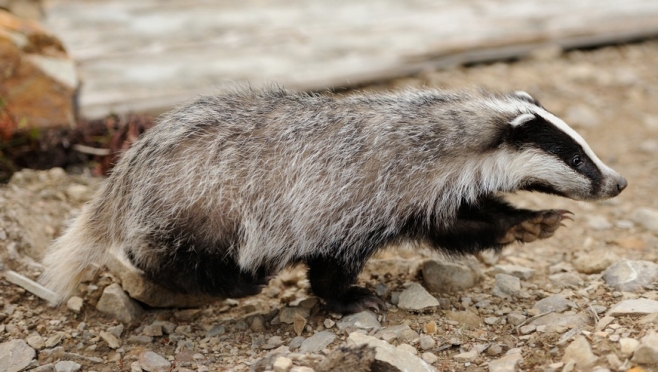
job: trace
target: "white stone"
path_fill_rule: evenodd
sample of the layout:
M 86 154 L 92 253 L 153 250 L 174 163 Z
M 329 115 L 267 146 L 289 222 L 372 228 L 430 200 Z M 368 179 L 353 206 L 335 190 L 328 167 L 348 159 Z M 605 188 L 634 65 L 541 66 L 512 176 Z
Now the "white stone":
M 77 296 L 72 296 L 67 302 L 67 308 L 75 313 L 80 313 L 81 310 L 83 305 L 83 299 Z
M 169 371 L 171 363 L 163 357 L 151 351 L 144 351 L 139 355 L 139 359 L 140 367 L 144 370 L 150 372 L 160 372 Z
M 604 281 L 610 286 L 618 290 L 628 292 L 638 291 L 651 284 L 658 278 L 658 265 L 649 261 L 639 261 L 623 260 L 615 263 L 608 267 L 603 274 Z
M 425 290 L 419 283 L 411 283 L 400 295 L 398 305 L 399 308 L 406 310 L 418 311 L 439 306 L 439 301 Z
M 598 360 L 597 356 L 592 351 L 590 344 L 584 336 L 577 336 L 573 342 L 568 346 L 566 347 L 562 361 L 566 363 L 573 361 L 579 369 L 587 369 L 593 366 L 593 364 Z
M 8 341 L 0 344 L 0 364 L 1 368 L 0 371 L 7 372 L 14 372 L 23 371 L 32 361 L 36 357 L 36 352 L 22 340 L 18 339 Z
M 506 355 L 498 359 L 488 362 L 489 372 L 514 372 L 518 371 L 519 363 L 523 360 L 522 356 L 520 352 L 514 352 L 510 353 L 509 351 Z M 510 350 L 511 351 L 515 349 Z
M 477 349 L 474 348 L 466 352 L 458 354 L 453 357 L 454 360 L 458 362 L 474 362 L 477 358 L 479 354 L 478 353 Z
M 352 314 L 345 316 L 336 322 L 336 325 L 339 330 L 343 330 L 347 328 L 373 330 L 377 331 L 383 327 L 381 325 L 377 319 L 377 315 L 370 311 L 363 311 L 358 313 Z
M 509 299 L 509 298 L 519 296 L 521 288 L 520 284 L 520 280 L 518 277 L 506 274 L 495 274 L 495 283 L 492 292 L 493 295 L 499 297 Z
M 642 298 L 636 299 L 626 300 L 622 301 L 611 308 L 606 315 L 611 316 L 636 315 L 643 315 L 652 313 L 658 311 L 658 301 Z
M 292 366 L 293 364 L 292 360 L 288 358 L 282 356 L 280 357 L 279 357 L 274 361 L 273 366 L 274 372 L 288 372 Z
M 620 351 L 625 355 L 630 356 L 637 348 L 640 344 L 638 340 L 630 338 L 621 338 L 619 341 L 620 347 Z
M 375 359 L 379 361 L 390 365 L 402 371 L 409 371 L 420 372 L 424 371 L 431 372 L 436 372 L 436 369 L 420 358 L 405 351 L 398 350 L 392 345 L 382 340 L 356 332 L 352 332 L 348 337 L 346 342 L 348 346 L 359 346 L 365 344 L 375 348 L 376 354 Z
M 80 371 L 82 366 L 79 364 L 72 361 L 60 361 L 55 364 L 55 371 L 58 372 L 76 372 Z
M 631 360 L 636 363 L 655 366 L 658 366 L 658 333 L 652 330 L 645 336 L 641 340 L 639 347 L 635 351 Z
M 632 216 L 633 221 L 643 227 L 647 230 L 658 234 L 658 210 L 647 208 L 639 208 Z
M 330 331 L 326 330 L 326 331 L 319 332 L 308 338 L 303 341 L 300 347 L 300 352 L 307 353 L 312 353 L 321 351 L 334 341 L 336 337 L 336 335 Z
M 121 347 L 121 340 L 111 333 L 105 332 L 106 331 L 101 331 L 99 335 L 108 345 L 111 349 L 116 349 L 120 347 Z
M 517 265 L 512 265 L 502 264 L 500 265 L 496 265 L 493 269 L 489 270 L 487 274 L 492 275 L 500 274 L 500 273 L 514 276 L 520 278 L 518 279 L 527 280 L 531 278 L 535 275 L 535 270 L 533 269 Z

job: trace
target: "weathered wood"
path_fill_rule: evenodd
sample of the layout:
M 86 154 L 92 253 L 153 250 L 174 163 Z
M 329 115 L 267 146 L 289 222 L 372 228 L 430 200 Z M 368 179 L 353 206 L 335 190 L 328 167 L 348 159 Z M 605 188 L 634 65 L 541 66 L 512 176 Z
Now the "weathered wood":
M 548 44 L 569 48 L 615 43 L 625 40 L 658 36 L 658 1 L 652 0 L 498 0 L 480 1 L 418 0 L 411 2 L 392 0 L 340 0 L 328 2 L 320 0 L 225 1 L 101 0 L 50 0 L 46 5 L 48 24 L 64 41 L 79 64 L 84 82 L 80 98 L 82 115 L 95 117 L 112 112 L 159 112 L 175 104 L 224 85 L 245 82 L 255 85 L 277 82 L 294 89 L 315 90 L 347 87 L 417 72 L 423 69 L 522 56 Z

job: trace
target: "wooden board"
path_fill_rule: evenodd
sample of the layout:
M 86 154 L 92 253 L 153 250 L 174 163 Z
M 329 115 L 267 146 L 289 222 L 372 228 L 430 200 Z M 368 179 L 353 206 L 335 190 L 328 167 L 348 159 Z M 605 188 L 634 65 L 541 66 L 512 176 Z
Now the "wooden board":
M 47 26 L 62 38 L 73 58 L 78 61 L 84 85 L 80 94 L 81 114 L 86 117 L 99 117 L 111 112 L 160 112 L 180 102 L 229 84 L 248 82 L 253 85 L 275 82 L 299 90 L 319 90 L 352 86 L 413 73 L 423 69 L 523 55 L 548 44 L 571 48 L 658 36 L 658 1 L 654 0 L 418 0 L 410 1 L 388 0 L 204 0 L 48 0 L 46 4 Z

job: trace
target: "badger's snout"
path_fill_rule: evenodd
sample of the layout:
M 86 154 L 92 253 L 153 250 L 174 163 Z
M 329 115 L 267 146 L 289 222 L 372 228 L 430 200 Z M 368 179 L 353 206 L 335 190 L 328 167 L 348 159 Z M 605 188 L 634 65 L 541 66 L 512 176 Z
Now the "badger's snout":
M 613 175 L 609 176 L 609 179 L 602 191 L 603 191 L 602 199 L 612 198 L 617 196 L 626 188 L 628 184 L 627 180 L 623 177 L 617 174 L 618 175 Z

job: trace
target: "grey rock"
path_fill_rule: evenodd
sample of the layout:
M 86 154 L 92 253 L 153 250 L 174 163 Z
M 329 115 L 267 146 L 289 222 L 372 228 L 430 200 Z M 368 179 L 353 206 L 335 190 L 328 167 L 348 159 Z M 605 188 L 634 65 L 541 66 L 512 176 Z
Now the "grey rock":
M 572 263 L 574 267 L 578 272 L 586 274 L 593 274 L 601 272 L 620 259 L 614 252 L 613 252 L 608 249 L 600 249 L 590 252 L 579 254 L 575 260 Z
M 527 280 L 531 278 L 535 275 L 535 270 L 533 269 L 517 265 L 497 265 L 487 272 L 487 274 L 495 276 L 497 274 L 505 274 L 513 276 L 523 280 Z
M 643 315 L 650 314 L 654 312 L 658 312 L 658 301 L 647 299 L 642 298 L 636 299 L 626 300 L 622 301 L 611 308 L 606 315 L 611 316 L 636 315 Z
M 144 351 L 139 355 L 139 359 L 140 367 L 144 370 L 150 372 L 160 372 L 169 371 L 171 363 L 161 356 L 151 351 Z
M 576 309 L 577 305 L 571 301 L 569 301 L 563 297 L 559 295 L 553 295 L 536 302 L 533 308 L 537 309 L 542 313 L 550 311 L 558 312 L 562 312 L 572 307 Z
M 388 292 L 389 289 L 388 286 L 382 283 L 377 283 L 375 286 L 375 294 L 380 297 L 382 298 L 385 297 Z
M 535 332 L 536 328 L 536 326 L 531 324 L 530 324 L 520 327 L 519 332 L 520 330 L 521 334 L 526 335 Z
M 382 329 L 374 334 L 374 337 L 383 339 L 388 342 L 392 341 L 396 339 L 401 336 L 408 331 L 413 332 L 418 338 L 417 334 L 409 326 L 404 324 L 393 326 Z M 406 338 L 405 340 L 401 340 L 401 342 L 407 342 Z
M 115 336 L 115 335 L 108 332 L 102 331 L 101 331 L 99 335 L 108 345 L 111 349 L 116 349 L 120 347 L 121 347 L 121 340 Z
M 609 230 L 613 225 L 609 222 L 605 216 L 599 215 L 593 215 L 595 216 L 590 216 L 588 219 L 588 225 L 592 230 L 599 231 Z
M 477 349 L 474 348 L 470 350 L 469 351 L 457 354 L 452 358 L 456 361 L 462 363 L 469 362 L 474 362 L 477 358 L 479 354 L 477 350 Z
M 577 336 L 573 342 L 565 348 L 564 355 L 562 359 L 563 362 L 568 363 L 573 361 L 579 370 L 584 370 L 588 369 L 594 365 L 598 358 L 592 351 L 590 344 L 584 336 Z
M 300 348 L 305 339 L 303 336 L 295 336 L 290 342 L 288 346 L 290 350 L 295 350 Z
M 438 358 L 434 353 L 430 352 L 426 352 L 422 354 L 421 357 L 424 361 L 430 364 L 431 364 L 435 363 L 438 359 Z
M 526 320 L 526 316 L 517 312 L 511 312 L 511 313 L 507 315 L 507 319 L 508 323 L 514 326 L 516 326 L 522 323 Z
M 658 277 L 658 265 L 652 262 L 646 261 L 638 261 L 622 260 L 608 267 L 603 274 L 603 278 L 607 285 L 621 291 L 632 292 L 640 290 L 654 282 Z
M 293 324 L 294 322 L 295 315 L 298 315 L 305 319 L 307 319 L 310 315 L 310 309 L 306 308 L 296 307 L 286 307 L 280 310 L 279 317 L 281 322 L 288 324 Z
M 445 319 L 456 321 L 464 325 L 469 329 L 475 329 L 481 325 L 483 321 L 478 315 L 470 311 L 466 310 L 467 311 L 445 311 Z
M 152 324 L 144 327 L 142 331 L 142 334 L 146 336 L 156 337 L 163 336 L 163 329 L 161 324 Z
M 152 343 L 154 339 L 153 338 L 153 337 L 142 335 L 130 335 L 126 341 L 130 344 L 138 344 L 147 345 Z
M 27 367 L 36 356 L 36 351 L 26 344 L 24 340 L 16 339 L 6 342 L 0 344 L 0 372 L 16 372 L 21 371 Z
M 43 365 L 30 370 L 30 372 L 56 372 L 55 366 L 53 363 L 49 363 L 44 365 Z
M 45 347 L 50 348 L 51 348 L 57 345 L 61 342 L 63 338 L 63 335 L 60 331 L 52 336 L 46 339 L 45 343 Z
M 621 338 L 619 341 L 620 348 L 620 352 L 625 356 L 629 356 L 636 351 L 640 344 L 638 340 L 630 338 Z
M 376 314 L 370 311 L 362 311 L 362 312 L 345 316 L 336 322 L 336 325 L 339 330 L 343 330 L 347 328 L 357 329 L 374 330 L 376 331 L 381 329 L 382 327 L 377 318 Z
M 519 296 L 521 291 L 520 279 L 514 276 L 506 274 L 496 274 L 494 287 L 491 293 L 495 296 L 508 299 L 509 298 Z
M 76 372 L 81 370 L 81 365 L 72 361 L 60 361 L 55 364 L 55 368 L 56 372 Z
M 574 314 L 568 314 L 550 313 L 546 315 L 533 320 L 529 324 L 536 326 L 558 327 L 580 327 L 588 325 L 592 322 L 591 318 L 586 314 L 582 313 Z
M 424 262 L 421 268 L 424 282 L 430 292 L 441 293 L 460 291 L 474 287 L 478 281 L 478 275 L 469 267 L 458 263 L 448 262 L 439 262 L 432 260 Z
M 584 281 L 580 277 L 580 276 L 575 273 L 567 272 L 562 273 L 557 273 L 549 276 L 549 280 L 550 280 L 552 284 L 558 288 L 575 287 L 579 287 L 584 285 Z
M 336 335 L 330 331 L 323 331 L 317 333 L 303 341 L 300 347 L 300 352 L 307 353 L 313 353 L 321 351 L 334 341 L 336 337 Z
M 67 302 L 67 308 L 75 313 L 80 313 L 81 310 L 83 305 L 83 299 L 77 296 L 72 296 Z
M 427 350 L 433 348 L 436 344 L 435 340 L 430 336 L 428 335 L 421 335 L 419 338 L 419 345 L 422 350 Z
M 144 312 L 142 308 L 133 300 L 126 295 L 126 294 L 118 284 L 114 283 L 105 288 L 96 307 L 99 311 L 114 317 L 121 322 L 127 325 L 135 325 L 139 323 Z
M 439 301 L 425 290 L 419 283 L 412 283 L 404 290 L 403 290 L 399 297 L 398 308 L 406 310 L 418 311 L 439 306 Z
M 420 372 L 424 371 L 431 372 L 436 372 L 435 368 L 430 365 L 418 357 L 408 352 L 398 349 L 392 345 L 382 340 L 356 332 L 352 332 L 349 336 L 346 342 L 348 346 L 360 346 L 365 344 L 376 349 L 375 359 L 382 363 L 392 371 L 396 370 L 403 371 L 411 371 Z
M 261 349 L 268 350 L 274 349 L 282 345 L 283 341 L 281 337 L 279 336 L 272 336 L 260 347 Z
M 500 318 L 496 317 L 485 317 L 483 320 L 485 324 L 490 325 L 495 325 L 500 323 Z
M 651 331 L 641 339 L 639 347 L 635 350 L 633 354 L 632 361 L 641 364 L 649 365 L 654 366 L 658 366 L 658 333 L 655 331 Z
M 25 340 L 28 344 L 30 346 L 36 350 L 40 350 L 44 348 L 45 346 L 45 341 L 43 337 L 39 334 L 35 332 L 35 333 L 30 334 Z
M 225 327 L 222 325 L 216 325 L 206 332 L 205 336 L 208 337 L 212 337 L 224 334 L 225 332 Z
M 654 233 L 658 233 L 658 210 L 647 208 L 640 208 L 632 215 L 632 220 L 649 231 Z
M 498 359 L 492 361 L 488 363 L 489 372 L 515 372 L 519 370 L 518 365 L 523 360 L 520 349 L 511 349 L 506 355 Z
M 109 327 L 105 330 L 118 338 L 120 338 L 125 328 L 123 324 L 118 324 L 120 325 Z

